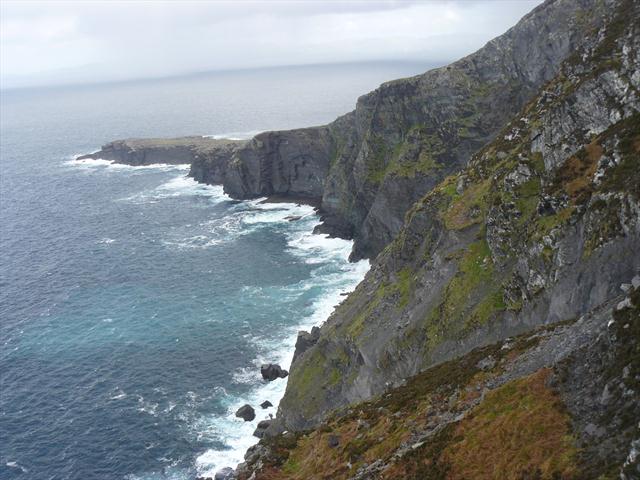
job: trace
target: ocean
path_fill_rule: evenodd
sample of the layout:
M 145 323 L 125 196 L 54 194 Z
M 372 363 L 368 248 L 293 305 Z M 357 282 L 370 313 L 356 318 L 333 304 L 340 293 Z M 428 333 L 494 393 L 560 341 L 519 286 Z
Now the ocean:
M 310 206 L 231 200 L 219 186 L 199 185 L 187 176 L 188 166 L 123 166 L 104 161 L 74 161 L 76 155 L 97 150 L 104 143 L 117 138 L 192 135 L 215 135 L 246 138 L 260 131 L 324 124 L 354 108 L 357 97 L 387 80 L 420 73 L 429 66 L 412 63 L 370 63 L 210 73 L 177 78 L 84 86 L 12 90 L 1 92 L 0 199 L 0 479 L 192 479 L 241 462 L 246 449 L 258 440 L 251 435 L 256 423 L 274 413 L 287 381 L 262 382 L 258 368 L 264 361 L 289 366 L 297 331 L 321 324 L 343 297 L 339 294 L 352 290 L 368 270 L 368 262 L 348 263 L 351 242 L 311 234 L 319 219 Z M 256 407 L 257 419 L 246 423 L 234 416 L 235 410 L 246 402 Z M 269 399 L 275 407 L 263 410 L 257 404 Z M 289 215 L 302 216 L 299 221 L 287 221 Z

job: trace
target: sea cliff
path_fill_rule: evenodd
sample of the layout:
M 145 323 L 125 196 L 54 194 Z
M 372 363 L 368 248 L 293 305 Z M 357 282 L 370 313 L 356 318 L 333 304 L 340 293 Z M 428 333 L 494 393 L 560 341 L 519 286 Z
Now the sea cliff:
M 276 419 L 236 473 L 242 479 L 354 478 L 638 478 L 640 353 L 638 345 L 640 262 L 640 4 L 631 0 L 547 0 L 505 33 L 475 53 L 452 64 L 415 77 L 389 82 L 358 100 L 355 110 L 324 126 L 260 134 L 248 141 L 219 141 L 195 137 L 165 141 L 125 140 L 109 144 L 91 156 L 135 164 L 165 160 L 191 163 L 191 175 L 198 181 L 221 184 L 236 199 L 278 194 L 318 201 L 326 223 L 319 230 L 354 239 L 353 259 L 371 258 L 373 268 L 314 335 L 302 333 Z M 503 440 L 494 443 L 486 432 L 492 432 Z

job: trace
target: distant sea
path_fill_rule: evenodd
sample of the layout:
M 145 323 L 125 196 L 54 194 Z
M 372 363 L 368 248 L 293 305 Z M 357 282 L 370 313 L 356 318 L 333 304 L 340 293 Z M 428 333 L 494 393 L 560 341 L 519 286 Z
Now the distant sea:
M 372 90 L 381 82 L 426 71 L 429 65 L 397 63 L 297 67 L 215 73 L 178 78 L 87 86 L 10 90 L 1 92 L 0 200 L 0 479 L 191 479 L 241 462 L 246 449 L 258 440 L 250 436 L 257 422 L 274 413 L 287 380 L 265 384 L 258 373 L 261 362 L 276 362 L 288 368 L 297 331 L 322 323 L 342 297 L 340 293 L 352 290 L 368 270 L 368 262 L 347 263 L 351 242 L 311 234 L 319 220 L 310 206 L 231 200 L 219 186 L 199 185 L 187 176 L 189 166 L 128 167 L 104 161 L 74 161 L 76 155 L 97 150 L 102 144 L 117 138 L 192 135 L 250 136 L 259 131 L 324 124 L 353 109 L 358 96 Z M 257 408 L 257 419 L 248 423 L 234 417 L 235 410 L 246 402 Z M 275 407 L 263 411 L 257 404 L 269 399 Z M 303 216 L 298 222 L 286 221 L 289 215 Z

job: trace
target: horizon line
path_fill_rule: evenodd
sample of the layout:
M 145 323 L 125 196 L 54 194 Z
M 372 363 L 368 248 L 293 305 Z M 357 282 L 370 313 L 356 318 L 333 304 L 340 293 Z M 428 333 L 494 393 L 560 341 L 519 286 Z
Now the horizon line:
M 293 64 L 287 64 L 219 69 L 203 70 L 158 76 L 144 76 L 125 79 L 118 79 L 101 81 L 69 82 L 17 85 L 5 87 L 1 84 L 5 82 L 0 82 L 0 91 L 4 92 L 22 90 L 53 89 L 75 87 L 86 87 L 106 85 L 113 85 L 155 81 L 162 81 L 183 78 L 203 76 L 214 74 L 234 73 L 299 68 L 340 66 L 374 64 L 424 64 L 424 71 L 451 63 L 451 60 L 428 60 L 394 59 L 380 59 L 376 60 L 370 60 L 335 62 L 324 62 Z

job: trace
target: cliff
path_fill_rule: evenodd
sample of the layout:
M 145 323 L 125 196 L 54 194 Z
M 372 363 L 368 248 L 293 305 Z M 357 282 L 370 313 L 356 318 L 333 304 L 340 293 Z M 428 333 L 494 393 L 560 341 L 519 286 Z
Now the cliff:
M 317 332 L 302 334 L 278 413 L 236 474 L 243 478 L 261 479 L 488 478 L 637 478 L 640 370 L 638 293 L 640 282 L 640 4 L 633 0 L 547 0 L 506 33 L 475 53 L 452 64 L 412 78 L 392 81 L 359 99 L 355 110 L 325 126 L 261 134 L 248 141 L 216 143 L 210 138 L 113 142 L 92 156 L 131 163 L 174 156 L 191 163 L 191 176 L 202 182 L 223 184 L 226 192 L 239 199 L 278 194 L 319 200 L 325 221 L 322 231 L 355 238 L 353 258 L 371 257 L 373 268 Z
M 238 471 L 239 478 L 268 479 L 330 478 L 335 479 L 437 479 L 496 478 L 631 479 L 640 477 L 638 422 L 640 418 L 640 330 L 640 22 L 640 4 L 622 0 L 607 11 L 598 27 L 586 30 L 582 43 L 561 65 L 556 75 L 507 123 L 497 136 L 473 154 L 467 167 L 445 178 L 411 207 L 397 236 L 379 254 L 364 281 L 342 303 L 309 342 L 297 350 L 277 419 L 268 429 L 271 436 L 249 451 Z
M 619 294 L 619 287 L 640 271 L 640 47 L 639 4 L 623 1 L 606 16 L 604 25 L 589 32 L 582 44 L 563 64 L 558 74 L 507 124 L 496 138 L 474 154 L 469 165 L 456 174 L 448 176 L 410 209 L 400 232 L 375 260 L 365 279 L 322 326 L 317 344 L 297 354 L 279 414 L 285 428 L 297 430 L 316 425 L 333 409 L 377 395 L 426 368 L 457 357 L 477 347 L 548 324 L 581 316 Z
M 113 142 L 91 156 L 135 164 L 154 161 L 192 163 L 192 176 L 200 181 L 223 184 L 226 192 L 236 198 L 249 198 L 271 194 L 305 196 L 319 200 L 326 222 L 323 232 L 354 238 L 353 258 L 374 258 L 401 229 L 406 211 L 442 179 L 466 165 L 472 153 L 492 139 L 504 125 L 558 69 L 561 62 L 580 45 L 588 29 L 597 27 L 610 2 L 589 0 L 550 0 L 526 16 L 513 28 L 475 53 L 452 64 L 411 78 L 389 82 L 357 100 L 356 109 L 326 126 L 261 134 L 248 142 L 216 144 L 214 140 L 191 137 L 187 139 L 131 140 Z

